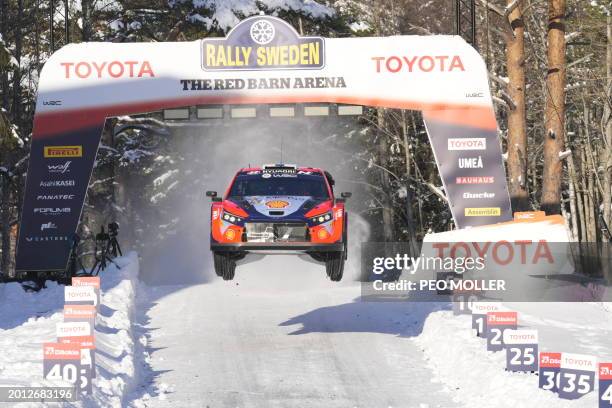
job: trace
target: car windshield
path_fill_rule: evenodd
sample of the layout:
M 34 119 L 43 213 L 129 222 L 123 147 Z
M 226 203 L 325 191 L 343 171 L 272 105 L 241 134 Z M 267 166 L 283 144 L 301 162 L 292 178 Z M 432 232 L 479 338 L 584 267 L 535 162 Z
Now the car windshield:
M 258 172 L 258 174 L 241 174 L 237 176 L 230 190 L 228 197 L 261 196 L 308 196 L 317 199 L 329 199 L 329 195 L 324 178 L 320 173 L 304 174 L 274 174 Z

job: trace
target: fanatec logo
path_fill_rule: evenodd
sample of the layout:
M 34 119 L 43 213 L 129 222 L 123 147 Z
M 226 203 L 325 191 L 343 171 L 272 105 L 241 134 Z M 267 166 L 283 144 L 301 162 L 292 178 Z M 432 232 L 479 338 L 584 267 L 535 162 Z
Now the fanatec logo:
M 36 199 L 37 200 L 70 200 L 74 199 L 75 195 L 73 194 L 56 194 L 52 195 L 38 195 Z
M 41 224 L 41 232 L 47 229 L 57 229 L 57 227 L 54 223 L 50 222 L 46 223 Z
M 69 168 L 72 162 L 70 161 L 66 161 L 66 162 L 62 164 L 52 165 L 48 165 L 48 171 L 51 173 L 55 173 L 64 174 L 71 171 L 70 170 Z

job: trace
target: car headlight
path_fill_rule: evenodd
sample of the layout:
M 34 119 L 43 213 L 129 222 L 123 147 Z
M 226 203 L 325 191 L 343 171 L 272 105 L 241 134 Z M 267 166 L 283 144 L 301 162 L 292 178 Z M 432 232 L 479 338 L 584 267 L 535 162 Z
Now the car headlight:
M 230 213 L 225 211 L 223 211 L 221 218 L 224 221 L 237 225 L 243 222 L 243 218 Z
M 314 225 L 317 225 L 322 224 L 331 220 L 332 220 L 333 216 L 332 212 L 328 212 L 328 213 L 321 214 L 310 218 L 310 222 Z

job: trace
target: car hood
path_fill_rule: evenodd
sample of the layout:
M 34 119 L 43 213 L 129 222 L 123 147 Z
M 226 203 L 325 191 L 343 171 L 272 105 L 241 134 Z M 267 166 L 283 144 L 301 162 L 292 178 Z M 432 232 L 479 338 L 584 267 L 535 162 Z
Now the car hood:
M 255 216 L 252 218 L 261 218 L 258 216 L 265 216 L 265 218 L 284 218 L 288 216 L 303 217 L 305 213 L 322 201 L 309 196 L 244 196 L 241 201 L 241 207 L 248 211 L 250 215 Z

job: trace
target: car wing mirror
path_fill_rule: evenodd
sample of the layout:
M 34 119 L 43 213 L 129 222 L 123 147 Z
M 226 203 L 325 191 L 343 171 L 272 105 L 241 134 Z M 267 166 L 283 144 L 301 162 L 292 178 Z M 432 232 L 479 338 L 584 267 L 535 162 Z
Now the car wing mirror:
M 218 202 L 222 201 L 222 198 L 217 196 L 217 192 L 215 191 L 206 191 L 206 197 L 210 197 L 213 202 Z
M 341 195 L 342 198 L 347 199 L 352 197 L 352 193 L 350 192 L 342 192 Z

